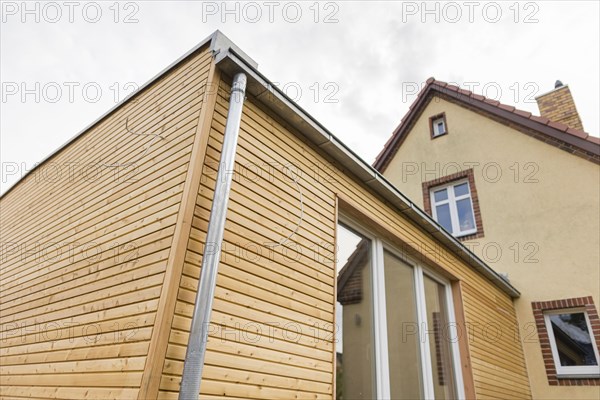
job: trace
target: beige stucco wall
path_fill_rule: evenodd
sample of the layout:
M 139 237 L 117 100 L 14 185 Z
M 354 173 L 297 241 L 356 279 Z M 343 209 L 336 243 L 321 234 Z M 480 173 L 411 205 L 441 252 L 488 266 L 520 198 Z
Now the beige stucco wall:
M 405 194 L 417 204 L 423 206 L 422 182 L 455 173 L 458 169 L 473 168 L 485 236 L 465 243 L 479 256 L 498 272 L 509 274 L 510 281 L 521 291 L 522 297 L 515 301 L 531 384 L 533 399 L 555 399 L 560 398 L 579 399 L 598 398 L 599 387 L 549 386 L 547 380 L 530 302 L 587 296 L 592 295 L 597 308 L 600 303 L 600 209 L 599 198 L 600 166 L 535 139 L 458 105 L 435 97 L 421 115 L 384 174 Z M 427 118 L 445 111 L 449 131 L 448 135 L 431 140 Z

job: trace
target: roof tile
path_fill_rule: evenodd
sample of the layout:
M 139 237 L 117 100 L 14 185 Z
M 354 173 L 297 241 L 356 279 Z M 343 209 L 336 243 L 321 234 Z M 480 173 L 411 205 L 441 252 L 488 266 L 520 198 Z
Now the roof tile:
M 507 111 L 513 112 L 516 108 L 514 106 L 506 105 L 501 103 L 497 105 L 499 106 L 498 107 Z
M 485 98 L 484 102 L 488 103 L 489 104 L 496 105 L 496 106 L 500 104 L 500 102 L 499 101 L 487 98 Z
M 565 124 L 553 121 L 549 121 L 548 124 L 548 126 L 562 131 L 565 132 L 567 131 L 569 127 L 566 125 Z
M 585 139 L 589 136 L 588 134 L 582 131 L 576 129 L 570 128 L 568 128 L 566 132 L 572 135 Z
M 516 114 L 522 116 L 526 118 L 530 118 L 532 115 L 532 113 L 530 112 L 525 111 L 521 110 L 515 108 L 513 111 Z
M 539 116 L 532 115 L 531 114 L 530 119 L 536 122 L 538 122 L 546 125 L 547 124 L 551 121 L 548 118 Z

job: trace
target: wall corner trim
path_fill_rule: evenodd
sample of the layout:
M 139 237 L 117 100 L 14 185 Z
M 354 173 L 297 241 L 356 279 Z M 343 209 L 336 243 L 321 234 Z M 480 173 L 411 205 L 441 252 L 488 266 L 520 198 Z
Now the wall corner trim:
M 205 96 L 200 112 L 183 193 L 167 265 L 167 271 L 164 279 L 145 366 L 142 377 L 138 400 L 154 399 L 158 397 L 159 388 L 177 299 L 177 294 L 182 274 L 186 251 L 191 231 L 193 216 L 198 192 L 200 185 L 213 115 L 217 99 L 220 72 L 213 57 L 208 75 Z M 208 90 L 214 86 L 216 90 Z

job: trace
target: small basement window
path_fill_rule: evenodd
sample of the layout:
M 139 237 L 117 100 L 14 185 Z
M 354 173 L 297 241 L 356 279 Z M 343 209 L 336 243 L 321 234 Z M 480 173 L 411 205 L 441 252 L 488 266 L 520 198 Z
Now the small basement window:
M 545 312 L 544 317 L 549 339 L 556 371 L 558 377 L 600 377 L 600 371 L 598 349 L 595 342 L 588 316 L 584 309 L 564 309 Z
M 448 133 L 447 124 L 446 120 L 445 113 L 444 113 L 430 117 L 430 131 L 432 139 L 437 137 L 442 136 Z

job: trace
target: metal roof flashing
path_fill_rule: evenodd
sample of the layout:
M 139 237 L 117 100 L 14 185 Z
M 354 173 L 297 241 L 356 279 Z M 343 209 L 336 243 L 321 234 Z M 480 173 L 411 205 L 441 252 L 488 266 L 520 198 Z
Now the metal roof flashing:
M 216 57 L 219 54 L 224 53 L 231 50 L 245 61 L 249 65 L 253 68 L 257 70 L 259 64 L 244 52 L 227 37 L 223 33 L 217 30 L 211 35 L 211 45 L 210 47 Z

